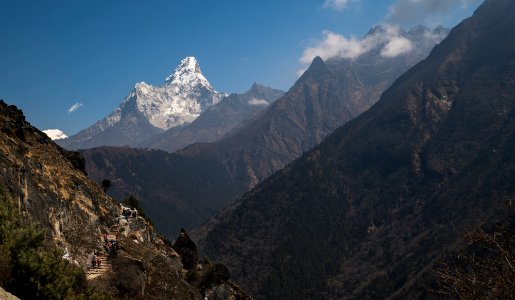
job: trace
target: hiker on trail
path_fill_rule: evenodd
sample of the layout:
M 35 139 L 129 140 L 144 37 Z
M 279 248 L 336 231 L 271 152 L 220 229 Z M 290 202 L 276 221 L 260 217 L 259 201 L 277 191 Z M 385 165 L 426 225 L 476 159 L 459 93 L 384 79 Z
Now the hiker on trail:
M 95 268 L 96 266 L 97 258 L 95 254 L 93 254 L 93 257 L 91 262 L 92 266 L 92 268 Z
M 97 267 L 101 268 L 100 267 L 101 263 L 100 257 L 98 256 L 97 256 L 96 261 Z
M 64 254 L 62 258 L 68 260 L 70 260 L 70 256 L 69 252 L 68 247 L 65 247 L 65 249 Z

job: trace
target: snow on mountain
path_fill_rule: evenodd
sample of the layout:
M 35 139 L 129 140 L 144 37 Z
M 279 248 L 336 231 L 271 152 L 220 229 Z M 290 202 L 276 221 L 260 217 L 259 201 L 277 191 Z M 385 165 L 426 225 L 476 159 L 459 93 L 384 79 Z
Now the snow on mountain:
M 154 126 L 166 130 L 170 128 L 192 122 L 195 119 L 208 107 L 218 103 L 226 94 L 216 92 L 202 73 L 199 65 L 197 61 L 194 57 L 186 57 L 175 70 L 174 73 L 167 77 L 164 85 L 157 87 L 141 82 L 136 84 L 133 91 L 127 96 L 123 103 L 136 100 L 136 107 L 149 121 Z M 119 112 L 115 110 L 110 116 L 113 123 L 120 121 Z
M 197 61 L 194 57 L 186 57 L 180 63 L 173 73 L 167 77 L 164 84 L 160 86 L 155 86 L 142 82 L 136 84 L 134 88 L 118 107 L 106 117 L 90 127 L 67 139 L 60 142 L 63 147 L 70 149 L 77 149 L 101 146 L 112 146 L 135 145 L 152 135 L 174 127 L 190 123 L 209 107 L 216 104 L 228 94 L 218 93 L 204 76 Z
M 175 70 L 173 74 L 167 77 L 164 85 L 160 87 L 154 87 L 143 82 L 136 84 L 134 91 L 128 96 L 128 100 L 136 96 L 138 109 L 146 116 L 152 125 L 165 130 L 186 123 L 190 123 L 195 119 L 207 108 L 219 102 L 226 94 L 217 92 L 203 75 L 197 60 L 193 57 L 186 57 Z
M 68 137 L 65 133 L 58 129 L 48 129 L 43 131 L 47 136 L 53 140 L 57 140 L 66 138 Z

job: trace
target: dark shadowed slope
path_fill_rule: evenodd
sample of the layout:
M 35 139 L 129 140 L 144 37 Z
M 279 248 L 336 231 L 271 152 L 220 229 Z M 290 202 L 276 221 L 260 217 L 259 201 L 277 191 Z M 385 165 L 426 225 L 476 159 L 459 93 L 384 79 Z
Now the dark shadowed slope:
M 207 158 L 191 158 L 165 152 L 160 150 L 104 147 L 81 151 L 87 163 L 87 169 L 89 176 L 100 182 L 104 179 L 109 179 L 112 184 L 109 193 L 117 199 L 121 200 L 132 195 L 139 199 L 146 214 L 151 216 L 155 226 L 163 234 L 170 237 L 174 237 L 180 228 L 193 228 L 200 225 L 227 205 L 227 200 L 235 200 L 239 195 L 239 190 L 221 163 L 213 159 Z
M 431 266 L 452 248 L 459 233 L 466 228 L 484 222 L 495 223 L 504 199 L 515 197 L 515 49 L 515 2 L 510 0 L 488 0 L 469 18 L 453 29 L 447 39 L 435 48 L 428 58 L 414 67 L 393 84 L 370 110 L 338 129 L 319 146 L 258 186 L 236 204 L 195 232 L 205 254 L 221 260 L 240 271 L 235 276 L 260 299 L 408 298 L 424 296 L 432 283 Z

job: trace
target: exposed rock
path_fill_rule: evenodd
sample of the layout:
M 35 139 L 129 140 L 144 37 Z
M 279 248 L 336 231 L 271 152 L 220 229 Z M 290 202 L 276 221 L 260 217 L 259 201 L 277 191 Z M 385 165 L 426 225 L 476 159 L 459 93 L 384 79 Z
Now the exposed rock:
M 20 299 L 9 293 L 2 288 L 0 286 L 0 299 L 3 300 L 20 300 Z
M 196 268 L 199 262 L 198 257 L 197 248 L 194 242 L 190 238 L 186 231 L 182 228 L 180 234 L 176 240 L 172 247 L 181 257 L 182 264 L 186 270 L 190 270 Z
M 217 263 L 214 268 L 213 271 L 213 282 L 218 283 L 223 282 L 221 281 L 226 281 L 230 279 L 230 273 L 227 267 L 224 265 L 220 263 Z

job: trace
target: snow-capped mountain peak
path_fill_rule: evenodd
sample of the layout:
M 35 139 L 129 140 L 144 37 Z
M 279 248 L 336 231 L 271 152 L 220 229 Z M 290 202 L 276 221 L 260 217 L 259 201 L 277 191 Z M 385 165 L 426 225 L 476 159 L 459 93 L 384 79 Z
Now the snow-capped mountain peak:
M 168 76 L 163 86 L 157 87 L 141 82 L 135 85 L 133 92 L 126 98 L 126 102 L 136 98 L 136 104 L 138 109 L 147 119 L 154 126 L 165 130 L 186 123 L 190 123 L 202 113 L 206 108 L 216 104 L 225 96 L 225 94 L 216 92 L 202 73 L 199 65 L 195 57 L 186 57 L 180 63 L 172 75 Z
M 53 140 L 57 140 L 67 138 L 67 136 L 65 133 L 58 129 L 48 129 L 43 131 L 49 138 Z
M 164 84 L 160 86 L 155 86 L 142 82 L 135 84 L 134 88 L 117 108 L 107 116 L 93 125 L 66 140 L 61 142 L 63 146 L 73 149 L 107 145 L 112 146 L 135 145 L 152 135 L 174 127 L 190 123 L 208 108 L 218 103 L 226 94 L 217 92 L 203 75 L 197 60 L 193 57 L 186 57 L 180 63 L 172 75 L 167 77 Z
M 203 75 L 199 65 L 195 57 L 190 56 L 183 59 L 179 65 L 175 70 L 174 73 L 167 77 L 165 81 L 165 85 L 192 85 L 201 84 L 211 89 L 213 89 L 210 84 L 207 80 Z

